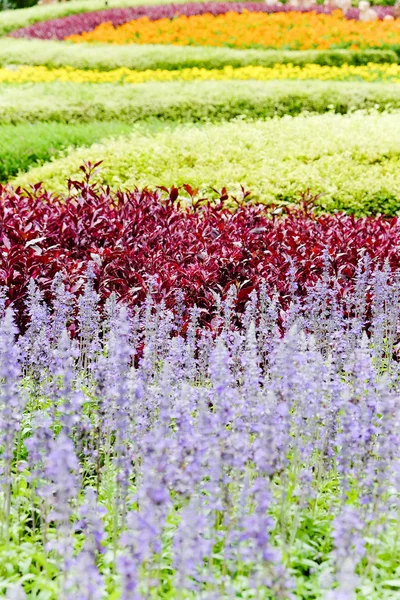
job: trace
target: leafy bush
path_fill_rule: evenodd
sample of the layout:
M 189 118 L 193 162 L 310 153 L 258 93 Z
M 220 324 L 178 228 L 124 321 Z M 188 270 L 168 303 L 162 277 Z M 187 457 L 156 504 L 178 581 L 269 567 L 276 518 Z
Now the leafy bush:
M 26 171 L 29 167 L 48 161 L 52 157 L 56 155 L 63 149 L 90 144 L 107 136 L 116 135 L 128 132 L 131 128 L 128 124 L 117 122 L 103 122 L 84 124 L 40 123 L 17 125 L 0 125 L 0 181 L 6 181 L 15 176 L 21 171 Z
M 275 218 L 263 204 L 258 206 L 238 201 L 233 212 L 229 211 L 225 190 L 209 203 L 199 199 L 199 193 L 187 186 L 180 190 L 173 188 L 165 192 L 135 191 L 124 193 L 106 191 L 87 184 L 83 181 L 62 198 L 52 197 L 37 185 L 25 191 L 0 188 L 0 223 L 2 250 L 0 257 L 0 282 L 9 288 L 11 297 L 19 308 L 31 276 L 35 277 L 43 290 L 50 291 L 51 280 L 57 271 L 64 270 L 64 282 L 73 288 L 78 284 L 90 259 L 95 260 L 98 274 L 98 289 L 103 299 L 113 291 L 130 302 L 143 299 L 148 288 L 147 276 L 157 276 L 157 289 L 172 307 L 177 290 L 183 291 L 187 304 L 201 306 L 210 316 L 215 304 L 215 294 L 234 282 L 239 288 L 258 285 L 262 280 L 280 293 L 284 302 L 291 285 L 289 274 L 294 265 L 299 291 L 315 283 L 324 273 L 324 254 L 327 250 L 332 257 L 333 272 L 343 274 L 343 279 L 339 278 L 338 285 L 346 285 L 357 264 L 361 252 L 381 262 L 387 257 L 394 266 L 400 262 L 397 219 L 369 218 L 359 220 L 343 215 L 316 215 L 309 211 L 288 211 L 284 218 Z M 251 289 L 238 298 L 243 300 Z
M 80 122 L 121 120 L 130 123 L 154 118 L 163 121 L 186 122 L 200 122 L 229 120 L 239 117 L 243 119 L 263 119 L 274 116 L 290 115 L 295 116 L 302 112 L 317 113 L 332 111 L 343 114 L 359 109 L 376 109 L 381 111 L 400 108 L 399 86 L 395 84 L 306 81 L 277 81 L 263 82 L 249 81 L 244 84 L 239 81 L 206 81 L 202 82 L 167 82 L 117 86 L 110 84 L 81 84 L 67 83 L 3 85 L 0 107 L 0 123 L 18 123 L 39 121 Z
M 252 191 L 255 198 L 267 203 L 281 204 L 296 202 L 300 191 L 310 187 L 312 193 L 324 193 L 318 204 L 328 210 L 342 209 L 359 214 L 371 214 L 375 213 L 398 214 L 400 209 L 400 140 L 397 133 L 400 125 L 400 115 L 366 115 L 361 113 L 345 116 L 330 114 L 320 116 L 274 119 L 266 122 L 246 123 L 242 121 L 218 125 L 166 127 L 152 133 L 143 127 L 138 127 L 132 135 L 124 139 L 94 145 L 90 148 L 74 151 L 65 157 L 33 170 L 16 181 L 25 185 L 30 182 L 44 180 L 50 189 L 65 189 L 65 175 L 78 176 L 81 162 L 104 160 L 99 177 L 100 181 L 115 186 L 190 184 L 202 188 L 227 186 L 229 192 L 237 192 L 241 184 Z
M 31 7 L 37 4 L 38 0 L 0 0 L 0 11 L 12 9 L 23 9 Z
M 49 68 L 56 68 L 66 66 L 83 69 L 95 69 L 107 71 L 122 67 L 139 70 L 156 69 L 166 69 L 170 70 L 195 67 L 212 69 L 227 66 L 239 67 L 252 65 L 269 67 L 281 63 L 285 64 L 289 63 L 300 66 L 307 64 L 317 64 L 330 66 L 353 65 L 366 65 L 370 63 L 394 63 L 398 61 L 396 52 L 388 50 L 373 50 L 351 51 L 347 50 L 307 51 L 241 50 L 227 48 L 187 47 L 160 45 L 135 45 L 119 46 L 104 44 L 73 44 L 48 40 L 0 39 L 0 65 L 43 65 Z

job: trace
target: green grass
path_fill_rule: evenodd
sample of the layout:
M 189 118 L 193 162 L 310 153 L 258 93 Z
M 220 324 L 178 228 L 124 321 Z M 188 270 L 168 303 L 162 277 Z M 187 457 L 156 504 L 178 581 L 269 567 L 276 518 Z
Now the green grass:
M 81 69 L 96 69 L 105 71 L 123 67 L 139 70 L 154 69 L 166 69 L 171 70 L 194 67 L 211 68 L 222 68 L 227 65 L 238 67 L 250 65 L 271 66 L 280 63 L 301 65 L 313 63 L 322 65 L 339 66 L 344 64 L 361 65 L 371 63 L 397 63 L 397 56 L 395 52 L 376 50 L 350 51 L 345 50 L 317 51 L 239 50 L 220 47 L 185 47 L 162 45 L 142 45 L 78 44 L 48 40 L 0 39 L 0 65 L 43 65 L 49 68 L 56 68 L 64 66 L 70 66 Z
M 143 125 L 136 127 L 130 136 L 70 152 L 66 156 L 34 169 L 17 179 L 16 183 L 24 185 L 43 180 L 51 190 L 64 190 L 67 176 L 79 177 L 79 167 L 85 161 L 103 160 L 99 180 L 112 186 L 151 186 L 189 183 L 202 189 L 227 187 L 231 193 L 240 192 L 240 184 L 252 191 L 254 199 L 277 204 L 297 202 L 300 193 L 310 187 L 312 193 L 324 193 L 318 204 L 327 210 L 343 209 L 359 215 L 383 212 L 390 214 L 400 213 L 400 114 L 377 114 L 367 115 L 359 113 L 345 116 L 331 114 L 309 117 L 288 117 L 261 122 L 247 123 L 242 121 L 213 125 L 196 126 L 188 125 L 161 127 L 157 124 L 151 131 Z
M 128 132 L 131 128 L 128 124 L 117 122 L 94 122 L 87 124 L 75 124 L 69 125 L 57 123 L 39 123 L 19 125 L 0 125 L 0 181 L 4 182 L 32 166 L 48 161 L 52 156 L 56 156 L 63 149 L 91 144 L 108 136 L 117 135 Z
M 247 81 L 203 81 L 199 82 L 158 82 L 136 85 L 92 84 L 81 84 L 57 82 L 41 84 L 3 85 L 0 100 L 0 123 L 31 123 L 35 121 L 56 121 L 62 123 L 71 123 L 118 120 L 130 123 L 153 118 L 165 121 L 184 122 L 217 122 L 234 118 L 261 119 L 289 114 L 293 116 L 303 112 L 320 113 L 331 111 L 344 114 L 358 109 L 377 109 L 381 110 L 400 109 L 399 85 L 394 84 L 310 81 L 271 81 L 265 82 Z

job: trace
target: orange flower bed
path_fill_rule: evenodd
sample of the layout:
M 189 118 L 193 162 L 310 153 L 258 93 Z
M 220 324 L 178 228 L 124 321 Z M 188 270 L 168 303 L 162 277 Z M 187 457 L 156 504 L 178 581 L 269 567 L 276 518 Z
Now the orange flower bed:
M 172 19 L 163 19 L 152 21 L 145 17 L 126 23 L 116 28 L 110 23 L 103 23 L 92 31 L 65 38 L 75 42 L 99 42 L 117 44 L 170 44 L 177 45 L 226 46 L 240 48 L 252 48 L 256 47 L 302 50 L 313 49 L 349 48 L 353 49 L 372 48 L 400 44 L 400 20 L 390 21 L 363 22 L 346 19 L 340 10 L 328 15 L 323 14 L 294 12 L 269 14 L 245 12 L 241 14 L 231 12 L 216 16 L 206 14 L 188 17 L 182 16 Z

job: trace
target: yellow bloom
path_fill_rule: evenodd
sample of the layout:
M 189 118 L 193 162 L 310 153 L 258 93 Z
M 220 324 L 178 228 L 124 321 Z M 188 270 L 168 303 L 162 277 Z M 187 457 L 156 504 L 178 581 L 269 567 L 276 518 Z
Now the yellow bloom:
M 400 65 L 392 64 L 370 64 L 363 66 L 343 65 L 339 67 L 308 64 L 302 67 L 291 64 L 278 64 L 272 67 L 250 66 L 235 68 L 231 66 L 226 66 L 221 69 L 189 68 L 178 70 L 151 70 L 139 71 L 123 68 L 107 71 L 75 69 L 69 66 L 56 69 L 49 69 L 43 66 L 25 66 L 14 68 L 0 68 L 0 83 L 19 84 L 30 82 L 38 83 L 58 81 L 78 83 L 101 83 L 138 84 L 153 81 L 190 81 L 213 80 L 256 80 L 260 81 L 277 80 L 306 80 L 315 79 L 320 80 L 365 81 L 400 82 Z

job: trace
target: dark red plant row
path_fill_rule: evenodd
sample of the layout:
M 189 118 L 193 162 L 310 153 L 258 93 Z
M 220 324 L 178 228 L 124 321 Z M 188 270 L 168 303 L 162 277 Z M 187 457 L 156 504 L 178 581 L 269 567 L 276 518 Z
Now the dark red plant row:
M 131 304 L 142 301 L 146 293 L 149 275 L 154 276 L 158 299 L 164 298 L 168 306 L 174 306 L 176 290 L 183 290 L 187 306 L 196 304 L 204 309 L 204 318 L 211 317 L 215 301 L 215 293 L 223 294 L 233 284 L 238 287 L 238 302 L 245 302 L 250 291 L 263 280 L 279 291 L 283 300 L 288 292 L 290 264 L 294 265 L 300 293 L 319 279 L 323 271 L 323 252 L 329 250 L 332 272 L 343 292 L 350 286 L 355 266 L 362 255 L 367 254 L 381 264 L 387 256 L 393 268 L 400 265 L 399 226 L 396 218 L 370 217 L 359 219 L 343 214 L 317 216 L 307 207 L 276 215 L 264 206 L 240 202 L 234 212 L 226 208 L 227 197 L 223 189 L 219 201 L 211 203 L 192 199 L 189 207 L 180 206 L 176 187 L 170 190 L 117 192 L 83 183 L 72 187 L 70 197 L 54 197 L 38 185 L 27 191 L 0 186 L 0 284 L 7 286 L 13 303 L 21 317 L 29 278 L 34 278 L 44 291 L 49 292 L 53 278 L 57 272 L 64 271 L 67 287 L 77 293 L 82 289 L 88 261 L 94 261 L 97 272 L 97 288 L 104 300 L 113 290 Z M 189 186 L 185 186 L 189 197 L 195 195 Z
M 145 16 L 151 20 L 157 20 L 163 18 L 172 18 L 178 15 L 191 16 L 208 13 L 215 15 L 224 14 L 228 12 L 236 12 L 241 13 L 244 9 L 251 12 L 263 12 L 268 13 L 297 11 L 306 12 L 313 11 L 326 14 L 331 12 L 329 8 L 321 5 L 316 5 L 310 8 L 297 8 L 286 5 L 268 6 L 260 2 L 245 2 L 241 3 L 223 2 L 208 2 L 204 3 L 189 3 L 177 5 L 166 5 L 142 6 L 123 8 L 116 8 L 99 11 L 83 13 L 37 23 L 14 31 L 10 35 L 14 37 L 49 39 L 56 39 L 61 40 L 71 35 L 91 31 L 104 22 L 110 22 L 116 27 L 129 21 L 138 19 Z M 388 14 L 393 14 L 393 7 L 378 6 L 374 7 L 381 19 Z M 349 10 L 346 16 L 351 19 L 358 19 L 359 11 L 354 8 Z

